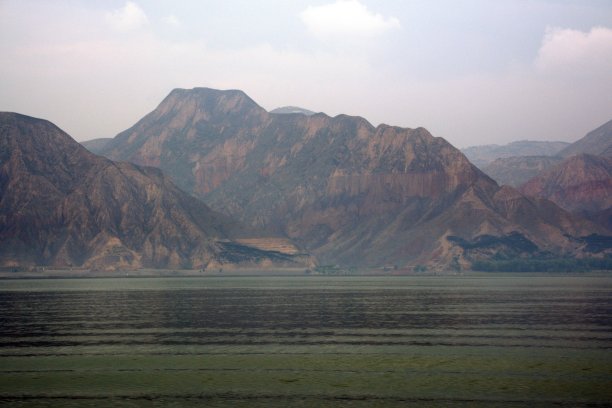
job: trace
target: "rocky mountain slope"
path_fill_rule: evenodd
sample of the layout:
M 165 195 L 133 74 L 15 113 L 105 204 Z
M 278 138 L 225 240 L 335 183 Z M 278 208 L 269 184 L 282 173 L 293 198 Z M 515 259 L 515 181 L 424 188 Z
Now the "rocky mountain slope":
M 560 163 L 563 159 L 555 156 L 514 156 L 512 157 L 500 158 L 495 160 L 482 168 L 483 171 L 501 185 L 507 185 L 517 187 L 521 185 L 537 175 L 541 172 L 556 164 Z
M 485 145 L 468 147 L 461 150 L 473 164 L 482 169 L 497 159 L 522 156 L 555 156 L 560 151 L 569 145 L 569 143 L 557 141 L 532 141 L 524 140 L 514 142 L 504 145 Z
M 50 122 L 14 113 L 0 113 L 0 266 L 52 265 L 57 267 L 78 266 L 90 268 L 201 268 L 224 265 L 308 264 L 311 260 L 285 240 L 272 236 L 262 236 L 249 228 L 244 228 L 224 215 L 215 212 L 196 199 L 180 190 L 157 169 L 126 163 L 117 163 L 91 153 Z M 285 246 L 280 250 L 270 246 L 270 241 L 281 243 Z M 262 241 L 268 248 L 258 248 Z
M 586 154 L 597 155 L 612 158 L 612 119 L 598 128 L 590 132 L 582 138 L 568 146 L 559 152 L 559 156 L 565 157 L 569 157 L 580 154 Z
M 597 216 L 600 221 L 602 213 L 609 213 L 612 206 L 612 158 L 585 154 L 580 154 L 566 159 L 560 163 L 544 171 L 524 184 L 519 188 L 523 193 L 553 201 L 566 210 L 586 215 Z M 612 221 L 608 217 L 604 224 L 612 229 Z
M 104 153 L 111 158 L 160 167 L 180 186 L 203 198 L 212 207 L 251 225 L 285 234 L 313 252 L 322 262 L 349 265 L 414 265 L 424 263 L 434 267 L 467 266 L 475 259 L 498 257 L 590 255 L 583 237 L 604 230 L 586 221 L 572 216 L 549 201 L 529 198 L 510 187 L 501 187 L 471 164 L 463 154 L 443 139 L 434 137 L 425 128 L 407 129 L 384 125 L 374 127 L 363 118 L 341 115 L 332 118 L 320 113 L 311 116 L 269 114 L 242 92 L 196 88 L 191 90 L 177 89 L 171 92 L 155 110 L 106 145 Z

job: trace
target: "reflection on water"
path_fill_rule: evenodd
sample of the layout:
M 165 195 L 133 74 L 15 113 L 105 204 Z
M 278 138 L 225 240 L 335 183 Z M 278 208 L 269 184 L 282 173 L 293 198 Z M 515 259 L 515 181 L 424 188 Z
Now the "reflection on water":
M 467 406 L 492 404 L 506 406 L 612 404 L 612 279 L 605 277 L 494 277 L 256 278 L 92 279 L 0 282 L 0 402 L 6 406 L 36 405 L 159 405 L 284 406 L 288 404 L 356 406 L 382 405 Z

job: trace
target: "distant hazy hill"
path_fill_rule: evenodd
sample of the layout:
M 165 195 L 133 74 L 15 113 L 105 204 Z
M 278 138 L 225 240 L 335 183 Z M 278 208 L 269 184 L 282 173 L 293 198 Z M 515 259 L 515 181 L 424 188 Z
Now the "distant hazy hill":
M 141 267 L 174 268 L 195 268 L 245 263 L 253 265 L 266 264 L 291 264 L 302 259 L 288 251 L 270 251 L 257 248 L 258 238 L 251 229 L 244 228 L 224 215 L 215 212 L 196 199 L 180 190 L 157 169 L 126 163 L 117 163 L 91 153 L 50 122 L 14 113 L 0 113 L 0 266 L 50 265 L 59 267 L 78 266 L 101 268 L 136 268 Z
M 410 129 L 383 125 L 375 127 L 362 118 L 342 115 L 333 118 L 321 113 L 308 116 L 269 114 L 241 91 L 197 88 L 173 90 L 155 110 L 107 144 L 104 153 L 111 158 L 160 167 L 184 188 L 202 198 L 214 208 L 236 217 L 253 226 L 275 230 L 299 242 L 325 263 L 374 266 L 427 264 L 434 267 L 468 266 L 475 259 L 578 255 L 587 251 L 581 236 L 604 231 L 589 222 L 572 216 L 549 201 L 526 197 L 511 187 L 500 187 L 468 161 L 462 153 L 443 139 L 434 137 L 424 128 Z
M 612 120 L 590 132 L 582 138 L 568 146 L 559 152 L 559 155 L 563 157 L 571 157 L 571 156 L 584 153 L 608 157 L 612 157 Z
M 483 171 L 495 180 L 501 185 L 509 185 L 514 187 L 518 187 L 544 170 L 556 164 L 560 163 L 563 159 L 555 156 L 519 156 L 517 157 L 510 157 L 497 159 L 482 168 Z
M 542 172 L 537 176 L 530 180 L 521 187 L 521 191 L 527 194 L 551 200 L 569 211 L 591 215 L 609 211 L 612 206 L 612 158 L 585 154 L 568 157 L 560 163 Z M 609 219 L 606 224 L 608 228 L 612 227 L 612 223 Z
M 94 139 L 86 141 L 80 142 L 80 144 L 86 148 L 86 149 L 95 154 L 99 154 L 103 149 L 105 146 L 112 138 L 97 138 L 99 139 Z
M 569 145 L 569 143 L 557 141 L 529 141 L 526 140 L 513 142 L 505 145 L 488 145 L 474 146 L 462 149 L 462 151 L 474 165 L 482 169 L 487 165 L 497 159 L 502 158 L 522 156 L 555 156 L 563 149 Z
M 269 113 L 274 114 L 302 114 L 308 116 L 314 115 L 316 113 L 314 112 L 303 108 L 292 106 L 287 106 L 283 107 L 277 108 L 269 112 Z

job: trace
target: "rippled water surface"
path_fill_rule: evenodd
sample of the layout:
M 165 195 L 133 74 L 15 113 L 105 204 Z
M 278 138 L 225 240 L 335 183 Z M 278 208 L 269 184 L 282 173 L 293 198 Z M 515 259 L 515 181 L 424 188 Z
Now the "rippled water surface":
M 245 406 L 467 406 L 609 406 L 612 402 L 612 278 L 603 276 L 491 276 L 473 277 L 283 277 L 0 280 L 0 405 L 9 407 L 26 406 Z

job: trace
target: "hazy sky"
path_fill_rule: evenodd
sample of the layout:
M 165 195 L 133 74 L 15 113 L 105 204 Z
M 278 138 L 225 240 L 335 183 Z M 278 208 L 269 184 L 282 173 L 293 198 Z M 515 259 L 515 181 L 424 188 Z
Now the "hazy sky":
M 202 86 L 224 89 L 242 89 L 267 110 L 284 105 L 295 105 L 333 115 L 344 113 L 363 116 L 375 125 L 381 123 L 410 127 L 423 126 L 457 146 L 507 142 L 520 139 L 573 141 L 612 118 L 612 0 L 463 0 L 264 0 L 174 1 L 166 0 L 102 1 L 56 0 L 52 1 L 0 0 L 0 110 L 14 111 L 51 120 L 78 140 L 116 136 L 154 108 L 172 89 Z

